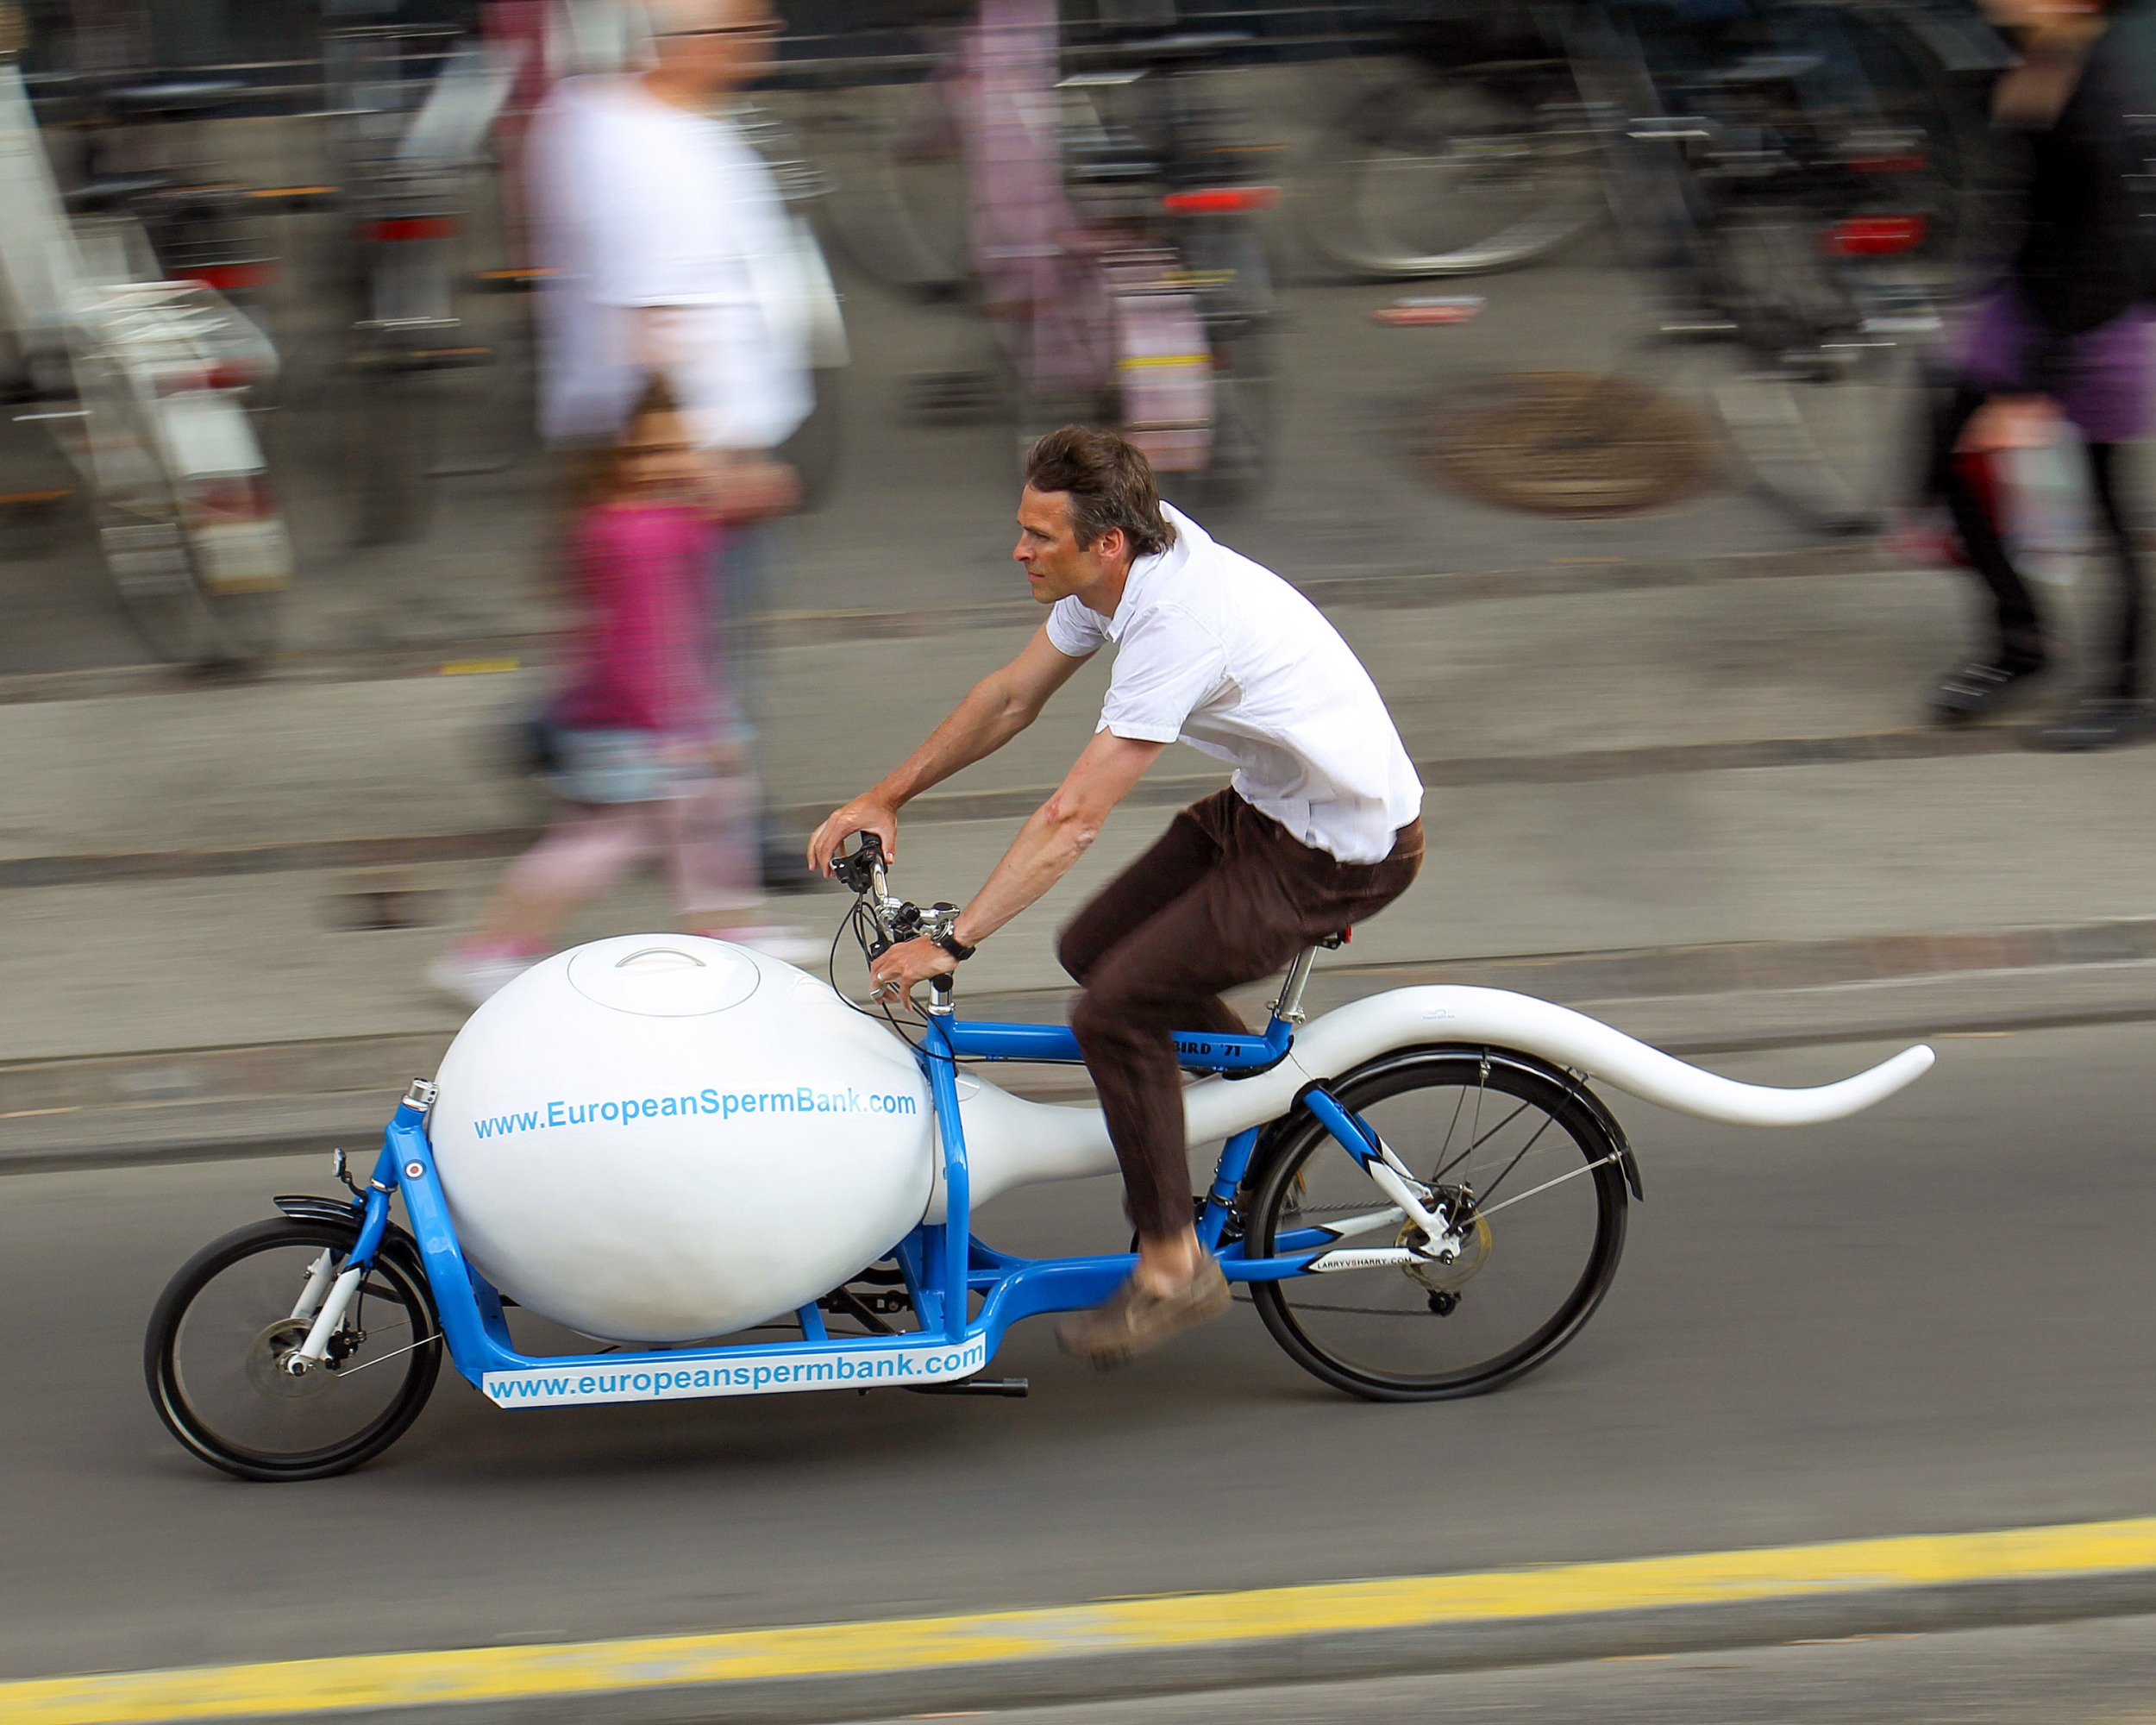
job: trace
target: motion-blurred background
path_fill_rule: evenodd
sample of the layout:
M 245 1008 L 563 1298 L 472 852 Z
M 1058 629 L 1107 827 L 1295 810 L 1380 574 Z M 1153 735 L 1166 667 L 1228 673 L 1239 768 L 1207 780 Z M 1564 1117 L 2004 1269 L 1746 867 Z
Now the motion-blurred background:
M 425 6 L 257 0 L 34 0 L 0 72 L 0 1161 L 8 1440 L 22 1513 L 0 1635 L 6 1674 L 831 1615 L 2106 1515 L 2147 1508 L 2146 1032 L 2156 1012 L 2156 803 L 2141 737 L 2138 637 L 2121 620 L 2147 518 L 2139 298 L 2056 309 L 2059 246 L 2138 253 L 2144 104 L 2001 115 L 2001 81 L 2105 21 L 2074 7 L 1984 15 L 1959 0 L 1407 0 L 1380 4 L 1115 0 L 793 0 L 766 35 L 756 5 L 555 0 Z M 1647 1191 L 1626 1276 L 1593 1333 L 1532 1383 L 1468 1410 L 1378 1414 L 1322 1399 L 1251 1332 L 1170 1372 L 1041 1396 L 1064 1367 L 1021 1333 L 1030 1404 L 911 1403 L 880 1425 L 850 1397 L 501 1427 L 453 1384 L 381 1471 L 310 1490 L 319 1523 L 401 1563 L 364 1496 L 392 1471 L 426 1509 L 426 1586 L 356 1593 L 289 1643 L 233 1604 L 286 1598 L 308 1554 L 169 1448 L 133 1380 L 141 1316 L 174 1263 L 271 1189 L 260 1159 L 363 1142 L 464 1016 L 438 969 L 558 806 L 535 748 L 589 599 L 564 549 L 592 430 L 542 436 L 562 309 L 609 301 L 548 216 L 565 80 L 637 77 L 675 53 L 730 131 L 758 235 L 732 287 L 620 291 L 639 306 L 724 303 L 750 323 L 765 427 L 696 438 L 793 474 L 755 507 L 756 563 L 714 576 L 711 657 L 754 756 L 768 934 L 825 943 L 844 907 L 788 862 L 814 821 L 878 775 L 1038 621 L 1008 558 L 1021 449 L 1068 419 L 1119 424 L 1152 454 L 1170 499 L 1313 595 L 1371 667 L 1429 788 L 1430 865 L 1411 895 L 1319 969 L 1314 1006 L 1425 977 L 1515 986 L 1774 1082 L 1852 1070 L 1850 1042 L 1952 1032 L 1938 1076 L 1857 1128 L 1744 1146 L 1639 1109 Z M 1099 665 L 1031 733 L 911 809 L 900 884 L 920 900 L 968 892 L 1090 731 Z M 1212 779 L 1171 756 L 1056 895 L 967 967 L 971 1004 L 1011 1016 L 1060 1013 L 1054 928 Z M 1432 1479 L 1452 1542 L 1439 1552 L 1340 1465 L 1351 1440 Z M 581 909 L 566 939 L 669 922 L 664 883 L 637 878 Z M 1116 1235 L 1112 1190 L 1012 1214 L 1036 1244 Z M 1994 616 L 1961 530 L 1977 507 L 2040 620 Z M 2129 7 L 2109 19 L 2111 66 L 2130 96 L 2151 22 Z M 1969 379 L 1999 411 L 1939 433 Z M 486 1519 L 544 1488 L 560 1518 Z

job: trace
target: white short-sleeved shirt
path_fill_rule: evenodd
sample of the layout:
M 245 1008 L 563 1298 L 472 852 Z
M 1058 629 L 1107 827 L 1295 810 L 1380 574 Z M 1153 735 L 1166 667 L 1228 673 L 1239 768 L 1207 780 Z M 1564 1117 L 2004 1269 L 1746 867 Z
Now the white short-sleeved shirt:
M 792 435 L 812 407 L 805 296 L 793 228 L 768 166 L 727 120 L 693 114 L 653 97 L 633 75 L 567 78 L 549 95 L 535 123 L 530 170 L 539 260 L 554 272 L 542 297 L 542 430 L 556 442 L 613 437 L 642 386 L 635 336 L 636 312 L 652 307 L 681 308 L 677 329 L 687 358 L 669 372 L 696 441 L 705 447 L 769 448 Z
M 1046 622 L 1049 640 L 1062 654 L 1082 658 L 1112 640 L 1118 650 L 1097 729 L 1136 740 L 1181 742 L 1235 765 L 1234 790 L 1305 844 L 1350 863 L 1374 863 L 1389 854 L 1395 832 L 1419 814 L 1423 788 L 1376 687 L 1357 658 L 1320 611 L 1277 574 L 1218 543 L 1184 515 L 1166 507 L 1178 539 L 1166 552 L 1137 561 L 1114 617 L 1103 618 L 1073 595 L 1057 602 Z

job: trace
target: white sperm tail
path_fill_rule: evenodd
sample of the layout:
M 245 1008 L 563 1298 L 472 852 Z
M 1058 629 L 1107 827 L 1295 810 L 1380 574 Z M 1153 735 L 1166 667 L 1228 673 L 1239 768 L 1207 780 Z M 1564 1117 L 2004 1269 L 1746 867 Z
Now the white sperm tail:
M 1316 1019 L 1299 1031 L 1289 1058 L 1269 1073 L 1244 1080 L 1206 1079 L 1184 1092 L 1188 1138 L 1193 1145 L 1222 1138 L 1284 1114 L 1305 1084 L 1340 1076 L 1369 1060 L 1402 1048 L 1429 1044 L 1508 1048 L 1584 1074 L 1672 1110 L 1733 1126 L 1788 1126 L 1829 1122 L 1858 1113 L 1905 1087 L 1934 1064 L 1934 1051 L 1921 1044 L 1856 1076 L 1812 1088 L 1782 1088 L 1742 1083 L 1694 1067 L 1577 1012 L 1506 990 L 1428 985 L 1395 990 L 1364 999 Z M 973 1202 L 981 1203 L 1018 1185 L 1112 1172 L 1116 1164 L 1100 1109 L 1026 1102 L 968 1075 L 961 1083 Z M 940 1219 L 943 1203 L 940 1174 L 929 1218 Z

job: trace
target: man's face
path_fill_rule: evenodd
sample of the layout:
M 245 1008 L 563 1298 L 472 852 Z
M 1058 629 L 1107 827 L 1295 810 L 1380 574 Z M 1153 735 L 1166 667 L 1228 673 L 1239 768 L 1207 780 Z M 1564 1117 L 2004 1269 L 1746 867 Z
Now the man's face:
M 1089 548 L 1080 549 L 1069 519 L 1068 493 L 1039 492 L 1029 486 L 1023 490 L 1017 518 L 1021 531 L 1012 555 L 1025 569 L 1033 597 L 1047 605 L 1097 583 L 1120 558 L 1125 539 L 1120 529 L 1110 529 Z
M 670 28 L 658 37 L 655 45 L 662 66 L 686 84 L 713 97 L 724 96 L 749 84 L 769 70 L 773 43 L 782 27 L 768 0 L 704 0 L 704 3 L 681 6 L 671 16 Z

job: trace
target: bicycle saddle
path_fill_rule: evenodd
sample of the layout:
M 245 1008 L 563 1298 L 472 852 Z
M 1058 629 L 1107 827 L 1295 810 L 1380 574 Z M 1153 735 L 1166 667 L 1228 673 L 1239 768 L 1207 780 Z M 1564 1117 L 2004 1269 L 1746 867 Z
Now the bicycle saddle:
M 105 99 L 115 109 L 138 115 L 166 116 L 197 113 L 231 102 L 247 91 L 248 85 L 239 79 L 202 79 L 198 80 L 173 80 L 116 88 L 106 92 Z
M 1761 53 L 1748 54 L 1728 65 L 1698 73 L 1691 81 L 1706 86 L 1741 87 L 1792 82 L 1818 69 L 1826 63 L 1827 55 L 1820 53 Z
M 78 213 L 101 213 L 126 206 L 136 199 L 167 190 L 174 184 L 169 178 L 159 175 L 95 177 L 64 191 L 61 202 L 69 211 Z
M 1222 31 L 1217 32 L 1179 33 L 1163 35 L 1132 35 L 1113 39 L 1108 46 L 1109 53 L 1117 60 L 1161 66 L 1220 58 L 1229 51 L 1252 40 L 1246 33 Z

